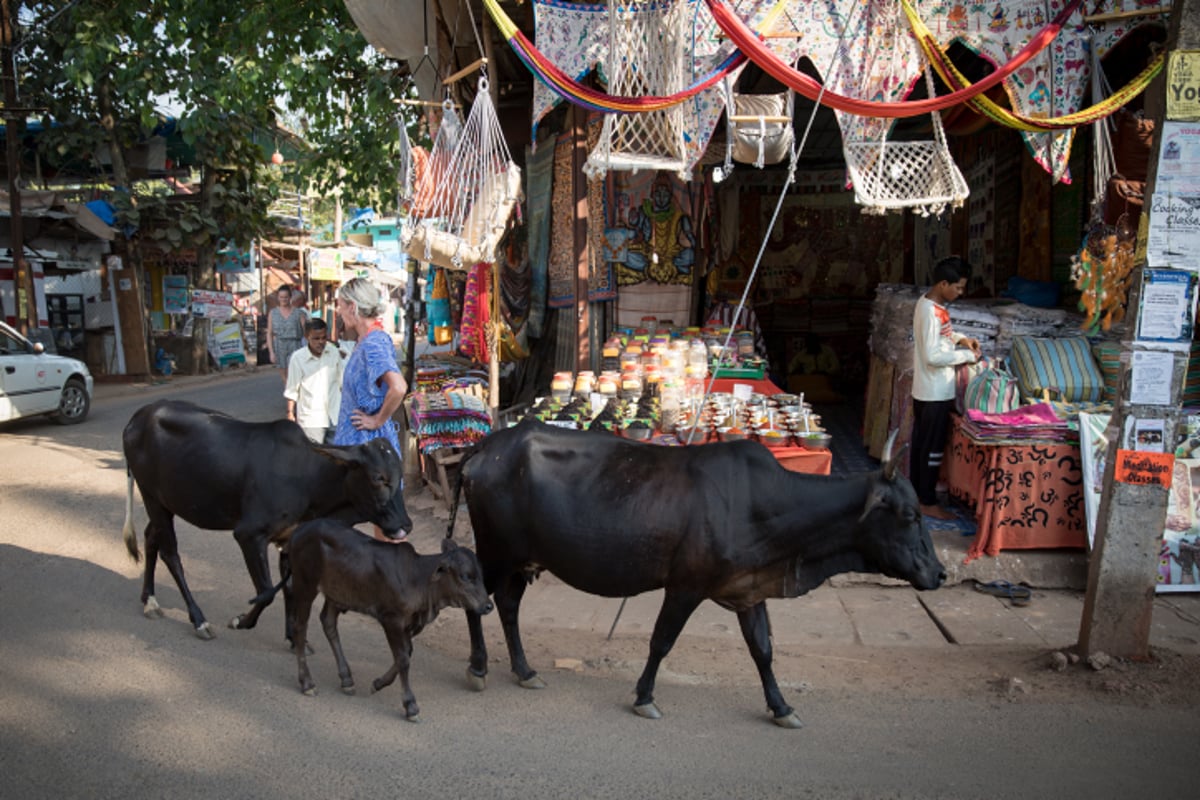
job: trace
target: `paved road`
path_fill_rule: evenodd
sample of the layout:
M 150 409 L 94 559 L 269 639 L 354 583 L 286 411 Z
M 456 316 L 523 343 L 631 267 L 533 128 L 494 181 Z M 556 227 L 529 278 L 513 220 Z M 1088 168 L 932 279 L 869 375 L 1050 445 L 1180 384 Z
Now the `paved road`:
M 272 608 L 255 631 L 220 630 L 214 642 L 194 638 L 169 577 L 160 573 L 159 594 L 167 618 L 148 622 L 138 608 L 140 577 L 120 542 L 125 483 L 118 436 L 132 411 L 152 397 L 171 392 L 251 420 L 281 416 L 278 375 L 266 373 L 101 395 L 88 422 L 72 429 L 29 420 L 0 431 L 0 798 L 247 797 L 729 798 L 734 797 L 1194 797 L 1198 707 L 1065 692 L 1057 679 L 1030 678 L 1034 693 L 991 686 L 1043 651 L 956 647 L 943 642 L 922 646 L 870 646 L 859 643 L 781 647 L 779 677 L 808 725 L 801 731 L 782 731 L 767 723 L 756 677 L 741 643 L 690 628 L 665 666 L 657 696 L 667 718 L 653 723 L 629 713 L 633 682 L 645 647 L 644 631 L 630 630 L 606 645 L 595 631 L 545 627 L 529 632 L 530 650 L 551 686 L 540 693 L 522 690 L 509 680 L 495 617 L 487 619 L 493 669 L 486 693 L 468 692 L 463 679 L 467 642 L 461 616 L 449 610 L 417 641 L 413 678 L 424 722 L 403 722 L 398 689 L 349 698 L 338 692 L 333 662 L 322 642 L 310 662 L 322 694 L 310 699 L 297 692 L 294 660 L 282 645 L 280 609 Z M 231 535 L 180 526 L 181 550 L 196 599 L 215 623 L 242 611 L 251 586 Z M 349 616 L 342 638 L 361 687 L 386 669 L 386 645 L 374 622 Z M 848 613 L 887 629 L 886 614 L 864 601 Z M 582 656 L 582 670 L 553 670 L 555 656 Z M 416 514 L 427 531 L 440 525 L 428 505 Z

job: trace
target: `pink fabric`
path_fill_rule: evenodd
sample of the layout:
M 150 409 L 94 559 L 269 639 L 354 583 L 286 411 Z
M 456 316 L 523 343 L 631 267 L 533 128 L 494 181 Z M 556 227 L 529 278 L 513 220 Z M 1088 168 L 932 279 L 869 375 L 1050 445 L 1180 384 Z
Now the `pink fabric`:
M 1000 414 L 989 414 L 973 409 L 968 409 L 967 414 L 970 420 L 974 422 L 1000 426 L 1045 425 L 1061 424 L 1063 422 L 1048 403 L 1039 403 L 1020 407 L 1011 411 Z

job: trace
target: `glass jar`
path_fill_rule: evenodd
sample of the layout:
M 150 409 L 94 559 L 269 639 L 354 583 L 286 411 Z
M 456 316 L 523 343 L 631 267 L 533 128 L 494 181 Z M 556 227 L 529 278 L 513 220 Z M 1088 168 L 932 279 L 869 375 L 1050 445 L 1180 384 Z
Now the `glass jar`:
M 571 396 L 573 385 L 573 373 L 569 372 L 558 372 L 554 374 L 551 384 L 551 396 L 556 400 L 565 402 L 569 400 Z

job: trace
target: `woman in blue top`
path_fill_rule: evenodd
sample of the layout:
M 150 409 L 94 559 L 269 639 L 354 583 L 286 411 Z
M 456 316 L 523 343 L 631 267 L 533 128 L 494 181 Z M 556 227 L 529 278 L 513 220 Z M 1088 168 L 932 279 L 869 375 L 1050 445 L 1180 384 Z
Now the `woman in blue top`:
M 341 286 L 337 296 L 337 311 L 347 330 L 355 330 L 357 342 L 344 367 L 340 413 L 333 441 L 334 445 L 356 445 L 380 437 L 387 438 L 399 456 L 402 452 L 392 415 L 400 408 L 408 388 L 399 369 L 391 336 L 382 329 L 383 298 L 381 292 L 365 278 L 356 278 Z

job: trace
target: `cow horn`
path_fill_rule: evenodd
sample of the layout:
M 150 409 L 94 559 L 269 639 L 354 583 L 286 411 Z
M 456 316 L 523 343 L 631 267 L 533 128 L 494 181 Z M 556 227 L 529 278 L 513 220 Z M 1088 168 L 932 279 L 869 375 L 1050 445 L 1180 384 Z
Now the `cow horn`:
M 881 460 L 885 467 L 891 462 L 894 445 L 899 432 L 897 428 L 891 432 L 885 444 Z
M 902 456 L 908 450 L 908 444 L 904 444 L 900 449 L 894 457 L 894 458 L 884 465 L 883 474 L 885 479 L 889 481 L 893 481 L 897 473 Z

